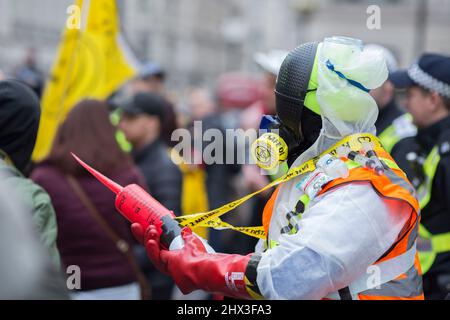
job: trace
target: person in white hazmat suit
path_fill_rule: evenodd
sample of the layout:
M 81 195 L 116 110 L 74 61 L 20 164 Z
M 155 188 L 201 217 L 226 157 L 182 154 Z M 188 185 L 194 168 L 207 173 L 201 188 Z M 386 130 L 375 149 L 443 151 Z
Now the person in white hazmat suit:
M 144 232 L 138 223 L 131 226 L 135 237 L 145 245 L 149 257 L 160 270 L 172 276 L 181 291 L 187 293 L 199 289 L 235 298 L 256 299 L 423 299 L 421 272 L 416 253 L 417 228 L 420 220 L 418 204 L 413 187 L 374 135 L 378 109 L 368 91 L 383 84 L 387 77 L 386 65 L 381 52 L 366 50 L 360 40 L 342 37 L 330 37 L 319 43 L 305 43 L 290 52 L 284 60 L 278 75 L 275 93 L 277 116 L 263 119 L 261 126 L 271 131 L 260 139 L 266 139 L 267 145 L 259 141 L 257 156 L 263 167 L 269 167 L 268 162 L 288 161 L 289 172 L 266 205 L 263 216 L 263 224 L 268 237 L 258 244 L 256 252 L 245 256 L 211 252 L 187 226 L 182 230 L 183 248 L 172 251 L 161 249 L 156 228 L 152 225 Z

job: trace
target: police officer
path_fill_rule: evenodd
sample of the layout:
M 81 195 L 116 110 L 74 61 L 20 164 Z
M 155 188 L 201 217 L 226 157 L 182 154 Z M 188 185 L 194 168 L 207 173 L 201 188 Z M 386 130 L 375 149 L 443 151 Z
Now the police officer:
M 405 71 L 399 71 L 391 75 L 390 79 L 397 88 L 403 88 L 407 89 L 406 104 L 407 111 L 413 116 L 413 122 L 419 129 L 415 139 L 416 145 L 415 150 L 408 155 L 409 160 L 416 166 L 416 177 L 412 179 L 417 190 L 422 212 L 421 228 L 419 233 L 421 238 L 418 246 L 423 273 L 425 297 L 429 299 L 444 299 L 450 291 L 450 57 L 437 54 L 425 54 Z

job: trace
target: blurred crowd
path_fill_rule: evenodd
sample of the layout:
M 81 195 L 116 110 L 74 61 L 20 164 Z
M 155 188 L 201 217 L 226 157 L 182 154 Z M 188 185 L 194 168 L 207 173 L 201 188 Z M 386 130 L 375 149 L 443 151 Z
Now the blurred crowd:
M 71 152 L 121 185 L 138 184 L 177 216 L 210 210 L 262 188 L 285 172 L 285 168 L 274 174 L 265 174 L 254 164 L 187 162 L 176 164 L 172 161 L 172 152 L 177 142 L 171 135 L 178 128 L 188 129 L 192 136 L 192 156 L 200 158 L 210 142 L 203 140 L 203 133 L 209 129 L 218 129 L 224 136 L 227 129 L 258 129 L 262 115 L 276 115 L 274 89 L 279 68 L 287 52 L 280 50 L 256 53 L 253 59 L 260 72 L 256 75 L 237 72 L 223 74 L 214 84 L 196 85 L 176 91 L 166 87 L 167 78 L 175 75 L 167 74 L 163 67 L 154 62 L 146 63 L 135 77 L 104 101 L 85 99 L 76 104 L 59 127 L 50 152 L 44 161 L 35 164 L 30 161 L 39 125 L 40 109 L 39 99 L 45 85 L 45 77 L 36 62 L 36 50 L 30 49 L 22 65 L 0 73 L 0 227 L 6 230 L 0 232 L 0 284 L 0 298 L 115 299 L 220 299 L 201 291 L 183 297 L 170 278 L 157 271 L 148 260 L 144 248 L 131 237 L 128 222 L 114 209 L 114 195 L 72 159 Z M 385 146 L 418 189 L 426 176 L 417 173 L 417 166 L 425 160 L 429 148 L 423 156 L 423 140 L 433 147 L 445 129 L 450 134 L 450 93 L 436 92 L 399 74 L 395 56 L 387 49 L 374 45 L 384 52 L 391 77 L 384 85 L 370 92 L 380 108 L 376 128 Z M 252 252 L 258 240 L 235 231 L 198 228 L 196 232 L 205 238 L 217 252 L 246 254 Z M 269 190 L 256 196 L 222 219 L 235 226 L 260 226 L 264 206 L 271 194 Z M 441 180 L 443 195 L 432 196 L 436 207 L 429 218 L 423 213 L 423 220 L 432 233 L 441 228 L 450 233 L 450 210 L 448 182 Z M 429 272 L 431 279 L 423 281 L 427 292 L 441 299 L 450 285 L 450 256 L 440 255 L 440 266 Z M 421 57 L 422 68 L 450 86 L 449 57 L 429 54 Z M 78 266 L 80 270 L 79 288 L 68 271 L 68 266 Z M 442 180 L 450 179 L 450 166 L 444 168 Z M 450 144 L 440 143 L 449 148 L 441 152 L 441 158 L 450 153 Z M 231 144 L 223 140 L 224 152 L 235 152 L 228 149 Z M 196 131 L 195 121 L 201 121 L 200 133 Z M 24 281 L 13 281 L 12 274 Z M 437 128 L 424 130 L 438 123 Z M 424 105 L 429 105 L 428 111 L 423 111 Z M 67 290 L 70 284 L 77 290 Z

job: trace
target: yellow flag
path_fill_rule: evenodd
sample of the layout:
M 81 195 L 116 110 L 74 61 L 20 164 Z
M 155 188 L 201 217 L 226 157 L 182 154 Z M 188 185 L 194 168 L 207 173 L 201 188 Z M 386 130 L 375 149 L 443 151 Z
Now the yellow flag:
M 40 124 L 36 145 L 32 157 L 34 161 L 40 161 L 49 153 L 54 136 L 59 125 L 65 118 L 70 109 L 79 101 L 84 98 L 90 98 L 105 99 L 121 85 L 135 75 L 138 64 L 124 44 L 120 37 L 120 24 L 115 0 L 78 0 L 68 9 L 69 17 L 64 32 L 52 70 L 42 98 L 42 108 Z

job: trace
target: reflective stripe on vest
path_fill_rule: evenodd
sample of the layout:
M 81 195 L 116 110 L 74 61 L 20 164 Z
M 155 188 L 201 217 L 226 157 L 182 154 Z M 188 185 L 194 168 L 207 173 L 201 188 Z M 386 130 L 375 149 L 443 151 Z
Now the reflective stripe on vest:
M 280 233 L 283 234 L 294 234 L 298 231 L 299 227 L 298 228 L 297 220 L 300 220 L 302 217 L 302 215 L 310 200 L 308 196 L 304 194 L 300 197 L 300 199 L 297 203 L 295 210 L 292 210 L 286 214 L 286 220 L 288 221 L 288 225 L 282 228 Z
M 422 273 L 424 274 L 429 271 L 433 264 L 435 260 L 437 255 L 441 253 L 450 252 L 450 232 L 438 234 L 432 234 L 421 224 L 419 228 L 419 232 L 420 240 L 417 248 L 419 253 L 420 262 L 422 269 Z
M 433 179 L 437 169 L 440 159 L 439 151 L 437 146 L 435 146 L 427 157 L 424 163 L 423 168 L 425 176 L 425 181 L 417 188 L 420 207 L 423 209 L 427 205 L 430 200 Z
M 409 114 L 403 114 L 394 120 L 391 125 L 387 127 L 384 131 L 381 132 L 378 136 L 385 150 L 390 153 L 394 147 L 400 140 L 408 137 L 415 136 L 417 130 L 412 123 L 412 116 Z
M 382 262 L 374 266 L 370 266 L 365 274 L 364 274 L 348 286 L 353 299 L 355 300 L 359 299 L 358 294 L 381 296 L 379 295 L 394 296 L 407 296 L 411 293 L 403 291 L 409 286 L 399 288 L 394 294 L 392 288 L 388 288 L 392 291 L 387 293 L 387 289 L 381 292 L 383 285 L 400 277 L 408 269 L 407 273 L 411 271 L 414 266 L 416 254 L 416 247 L 412 246 L 408 251 L 392 259 Z M 326 298 L 329 299 L 340 299 L 338 292 L 330 293 Z M 403 279 L 397 280 L 402 282 Z M 413 294 L 415 297 L 415 290 Z
M 437 254 L 448 252 L 450 251 L 450 233 L 432 234 L 421 224 L 419 228 L 419 233 L 421 240 L 418 247 L 420 260 L 423 273 L 426 273 L 432 266 Z M 431 197 L 433 180 L 440 161 L 440 157 L 438 148 L 436 145 L 428 155 L 423 165 L 423 170 L 425 175 L 425 179 L 422 184 L 418 188 L 418 196 L 421 209 L 425 208 L 429 202 Z
M 358 295 L 358 299 L 363 300 L 378 300 L 382 299 L 399 300 L 423 300 L 424 298 L 422 286 L 422 278 L 420 272 L 420 266 L 417 253 L 416 253 L 412 265 L 407 272 L 392 280 L 380 285 L 378 288 L 374 288 L 364 291 Z
M 420 217 L 419 203 L 415 196 L 415 191 L 403 172 L 398 167 L 390 155 L 382 149 L 376 149 L 377 154 L 387 167 L 384 175 L 379 176 L 369 169 L 363 168 L 351 160 L 345 161 L 351 174 L 346 179 L 338 178 L 325 185 L 319 195 L 339 186 L 350 183 L 361 182 L 370 183 L 381 197 L 406 202 L 411 207 L 411 216 L 402 233 L 388 251 L 373 264 L 368 270 L 378 270 L 384 275 L 372 286 L 369 281 L 370 275 L 365 275 L 348 286 L 353 298 L 368 299 L 423 299 L 421 272 L 415 247 L 418 234 L 418 228 Z M 274 194 L 269 201 L 264 211 L 264 222 L 268 223 L 270 219 L 269 215 L 272 213 L 278 190 Z M 339 298 L 338 292 L 331 293 L 325 298 Z M 269 247 L 277 244 L 274 240 L 269 240 Z M 373 288 L 379 286 L 379 289 Z
M 287 225 L 281 228 L 280 234 L 293 234 L 297 233 L 299 228 L 296 219 L 301 219 L 304 212 L 310 201 L 308 195 L 303 194 L 300 198 L 296 205 L 296 208 L 286 214 L 286 220 L 288 221 Z M 268 232 L 266 232 L 267 237 L 264 243 L 264 249 L 271 249 L 279 244 L 276 240 L 269 240 Z M 266 212 L 267 205 L 264 209 Z M 279 191 L 276 190 L 275 194 Z M 268 226 L 268 222 L 267 224 L 263 224 Z M 275 203 L 275 201 L 272 202 Z M 263 216 L 264 218 L 264 213 Z
M 420 225 L 419 234 L 420 237 L 424 239 L 429 239 L 431 243 L 430 244 L 432 251 L 437 254 L 446 252 L 450 251 L 450 232 L 446 233 L 436 234 L 434 235 L 429 232 L 423 225 Z M 420 251 L 420 246 L 418 248 Z

